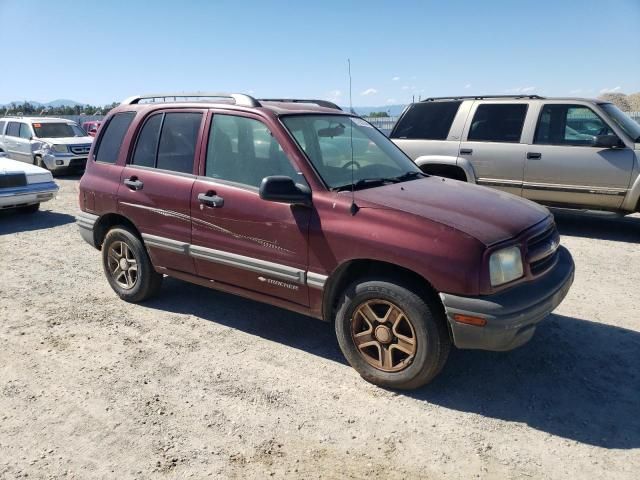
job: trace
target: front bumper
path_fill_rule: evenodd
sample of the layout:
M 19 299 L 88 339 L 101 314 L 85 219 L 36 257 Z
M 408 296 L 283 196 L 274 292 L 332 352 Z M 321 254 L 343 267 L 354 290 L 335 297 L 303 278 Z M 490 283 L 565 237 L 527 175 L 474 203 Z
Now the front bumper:
M 559 247 L 559 257 L 556 266 L 540 278 L 494 295 L 475 297 L 466 297 L 442 293 L 440 294 L 453 335 L 454 344 L 460 349 L 478 349 L 498 351 L 510 350 L 519 347 L 531 339 L 538 323 L 548 316 L 564 299 L 574 279 L 574 262 L 567 248 Z M 453 317 L 457 314 L 483 318 L 487 321 L 484 327 L 457 322 Z
M 59 187 L 53 182 L 41 182 L 19 187 L 6 188 L 0 189 L 0 209 L 20 207 L 43 202 L 53 199 L 58 191 Z
M 70 154 L 54 154 L 48 153 L 43 156 L 43 161 L 47 168 L 52 171 L 59 169 L 67 169 L 71 168 L 84 169 L 87 161 L 87 156 Z

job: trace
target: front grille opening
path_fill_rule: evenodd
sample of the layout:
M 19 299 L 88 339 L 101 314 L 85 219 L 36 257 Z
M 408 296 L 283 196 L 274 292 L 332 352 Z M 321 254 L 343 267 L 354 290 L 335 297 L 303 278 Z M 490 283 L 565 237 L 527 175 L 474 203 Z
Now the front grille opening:
M 559 235 L 555 223 L 545 231 L 531 238 L 527 243 L 527 260 L 529 264 L 530 271 L 533 276 L 539 275 L 549 270 L 556 264 L 558 256 Z

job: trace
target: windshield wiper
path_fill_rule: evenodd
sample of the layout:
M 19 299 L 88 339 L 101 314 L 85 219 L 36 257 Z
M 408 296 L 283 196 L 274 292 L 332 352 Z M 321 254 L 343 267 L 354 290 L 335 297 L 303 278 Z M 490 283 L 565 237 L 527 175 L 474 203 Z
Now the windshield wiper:
M 401 182 L 413 179 L 420 177 L 425 177 L 427 176 L 423 173 L 419 171 L 410 171 L 396 177 L 395 178 L 396 182 Z
M 334 191 L 357 190 L 362 188 L 366 188 L 370 187 L 383 185 L 389 183 L 396 183 L 399 181 L 394 178 L 382 178 L 373 178 L 361 179 L 352 184 L 348 184 L 333 188 Z

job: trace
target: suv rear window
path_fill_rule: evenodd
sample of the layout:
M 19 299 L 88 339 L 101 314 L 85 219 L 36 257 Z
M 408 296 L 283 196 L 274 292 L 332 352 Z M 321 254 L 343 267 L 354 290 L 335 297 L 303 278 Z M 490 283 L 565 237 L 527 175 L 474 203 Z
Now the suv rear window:
M 524 104 L 483 104 L 478 107 L 474 116 L 467 138 L 468 141 L 478 141 L 499 142 L 516 143 L 520 142 L 523 127 L 527 111 L 528 105 Z
M 199 113 L 174 112 L 174 113 L 156 114 L 147 120 L 138 137 L 132 161 L 132 165 L 151 167 L 183 173 L 192 173 L 198 134 L 203 114 Z
M 445 140 L 448 136 L 452 123 L 459 108 L 462 102 L 458 101 L 451 102 L 429 102 L 413 104 L 401 118 L 394 128 L 390 135 L 390 138 L 412 139 Z
M 135 115 L 135 112 L 116 113 L 108 123 L 101 136 L 94 155 L 95 161 L 114 164 L 117 160 L 122 142 L 127 131 Z

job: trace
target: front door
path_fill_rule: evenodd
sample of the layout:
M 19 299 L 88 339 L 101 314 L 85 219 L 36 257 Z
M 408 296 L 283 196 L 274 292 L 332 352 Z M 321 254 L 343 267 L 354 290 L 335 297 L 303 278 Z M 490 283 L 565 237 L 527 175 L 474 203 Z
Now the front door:
M 477 183 L 495 188 L 517 195 L 521 195 L 522 182 L 525 157 L 525 145 L 521 143 L 522 133 L 528 107 L 528 103 L 501 103 L 483 103 L 477 104 L 472 112 L 472 120 L 465 128 L 465 132 L 459 148 L 459 157 L 467 159 L 473 167 Z
M 524 197 L 543 203 L 561 205 L 611 209 L 620 207 L 628 188 L 635 154 L 628 147 L 611 149 L 593 146 L 596 135 L 611 135 L 615 134 L 605 121 L 586 105 L 556 104 L 547 104 L 542 106 L 532 144 L 528 146 L 523 191 Z
M 195 110 L 172 110 L 156 112 L 146 118 L 139 132 L 132 155 L 122 173 L 122 182 L 118 191 L 118 207 L 120 212 L 134 223 L 140 232 L 156 267 L 192 273 L 194 269 L 193 259 L 189 256 L 188 249 L 191 239 L 191 193 L 195 181 L 194 168 L 198 142 L 202 133 L 203 111 Z
M 303 184 L 304 179 L 294 168 L 270 130 L 261 120 L 250 115 L 214 114 L 210 123 L 206 153 L 202 158 L 204 165 L 193 189 L 191 207 L 193 220 L 191 253 L 195 258 L 198 275 L 220 282 L 291 301 L 303 305 L 308 305 L 308 291 L 305 280 L 308 261 L 308 232 L 310 208 L 260 200 L 258 189 L 263 178 L 272 175 L 286 175 Z

